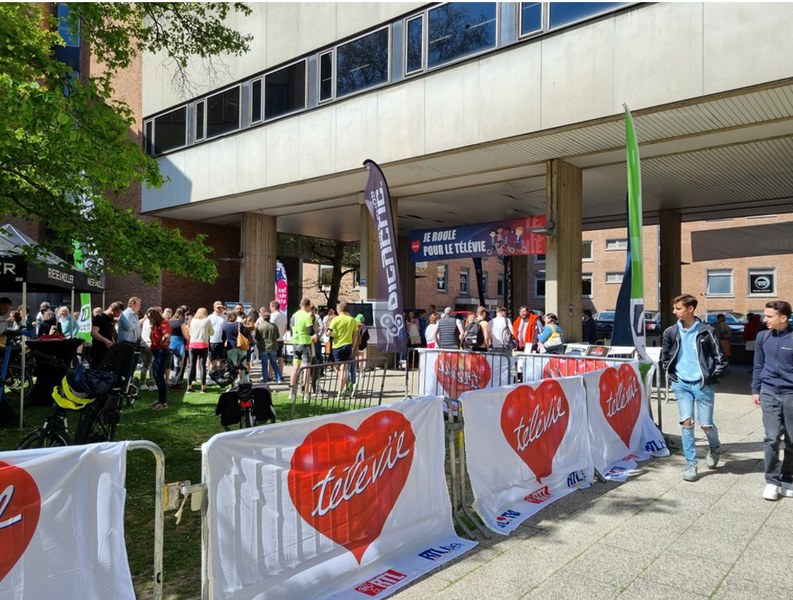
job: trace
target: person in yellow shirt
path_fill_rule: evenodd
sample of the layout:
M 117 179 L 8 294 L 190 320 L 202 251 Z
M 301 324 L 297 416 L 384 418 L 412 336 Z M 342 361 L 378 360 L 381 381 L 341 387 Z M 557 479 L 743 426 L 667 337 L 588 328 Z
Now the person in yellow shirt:
M 330 321 L 328 328 L 328 335 L 332 341 L 331 356 L 334 363 L 344 362 L 352 359 L 357 348 L 358 338 L 358 323 L 347 311 L 347 303 L 342 301 L 337 304 L 337 316 Z M 345 364 L 344 368 L 336 367 L 339 372 L 339 394 L 346 393 L 347 389 L 348 370 Z

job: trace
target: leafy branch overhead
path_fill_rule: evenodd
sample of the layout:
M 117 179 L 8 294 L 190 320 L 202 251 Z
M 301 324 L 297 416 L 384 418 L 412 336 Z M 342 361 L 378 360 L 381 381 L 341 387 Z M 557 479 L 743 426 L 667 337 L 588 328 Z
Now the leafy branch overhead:
M 133 135 L 138 125 L 129 106 L 114 97 L 113 76 L 143 51 L 165 51 L 183 71 L 190 55 L 208 57 L 226 52 L 236 54 L 247 51 L 249 38 L 222 25 L 231 10 L 247 15 L 250 9 L 240 4 L 208 3 L 138 3 L 134 4 L 88 3 L 70 4 L 69 28 L 80 35 L 84 45 L 106 69 L 90 77 L 74 78 L 70 66 L 57 60 L 53 48 L 65 44 L 58 33 L 58 20 L 47 12 L 49 4 L 24 4 L 0 4 L 0 200 L 0 208 L 4 214 L 46 224 L 48 235 L 41 243 L 40 252 L 57 252 L 77 240 L 90 252 L 103 258 L 107 271 L 138 273 L 148 283 L 155 282 L 163 270 L 205 281 L 213 281 L 218 272 L 202 235 L 188 240 L 177 230 L 165 228 L 154 220 L 144 220 L 113 203 L 112 199 L 140 185 L 159 186 L 163 183 L 156 161 L 143 153 L 140 141 Z

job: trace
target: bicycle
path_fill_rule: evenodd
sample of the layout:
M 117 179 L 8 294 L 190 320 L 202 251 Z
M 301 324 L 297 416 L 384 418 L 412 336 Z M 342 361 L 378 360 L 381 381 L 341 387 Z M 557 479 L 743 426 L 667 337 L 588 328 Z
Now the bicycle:
M 116 426 L 121 416 L 121 397 L 117 390 L 92 398 L 79 399 L 86 404 L 75 402 L 76 397 L 61 389 L 56 388 L 53 393 L 54 402 L 53 411 L 45 420 L 43 425 L 24 438 L 16 449 L 23 449 L 77 445 L 107 441 L 113 441 L 115 434 Z M 69 411 L 74 412 L 79 411 L 79 417 L 74 437 L 70 437 L 68 415 Z
M 128 392 L 132 381 L 130 364 L 138 355 L 136 348 L 127 344 L 118 344 L 112 347 L 98 369 L 91 371 L 82 364 L 67 371 L 66 364 L 53 358 L 52 367 L 62 369 L 65 374 L 59 385 L 53 388 L 53 410 L 41 426 L 23 439 L 17 449 L 23 449 L 86 444 L 114 440 L 116 427 L 120 420 L 122 400 L 129 402 Z M 77 412 L 79 416 L 74 437 L 69 434 L 69 414 Z
M 34 353 L 25 347 L 25 370 L 23 378 L 21 359 L 22 353 L 21 340 L 23 333 L 15 331 L 6 331 L 6 344 L 2 361 L 7 363 L 6 375 L 4 379 L 0 378 L 0 385 L 4 388 L 3 397 L 4 401 L 17 411 L 24 402 L 26 406 L 34 388 L 33 373 L 35 369 Z

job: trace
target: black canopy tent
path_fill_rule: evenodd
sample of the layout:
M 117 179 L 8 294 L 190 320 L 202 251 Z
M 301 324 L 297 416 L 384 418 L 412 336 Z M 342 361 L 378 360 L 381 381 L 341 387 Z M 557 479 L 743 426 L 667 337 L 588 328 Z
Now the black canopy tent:
M 21 293 L 23 306 L 27 306 L 27 293 L 70 290 L 71 294 L 71 308 L 74 309 L 74 297 L 76 292 L 84 292 L 104 294 L 104 278 L 95 278 L 76 268 L 64 267 L 64 261 L 53 254 L 45 255 L 43 263 L 33 261 L 26 256 L 24 249 L 34 247 L 38 244 L 11 224 L 5 224 L 0 229 L 0 293 Z M 22 336 L 23 349 L 21 357 L 22 381 L 25 375 L 25 355 L 24 348 L 26 337 Z M 24 402 L 20 402 L 20 429 L 24 426 Z

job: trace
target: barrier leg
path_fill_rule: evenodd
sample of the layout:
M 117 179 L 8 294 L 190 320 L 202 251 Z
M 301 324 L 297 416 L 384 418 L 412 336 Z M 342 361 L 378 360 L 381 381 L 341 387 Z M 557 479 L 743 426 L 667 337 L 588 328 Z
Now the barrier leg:
M 470 539 L 474 539 L 474 535 L 465 522 L 460 517 L 460 509 L 462 502 L 459 495 L 456 444 L 456 436 L 460 426 L 451 422 L 451 413 L 446 427 L 448 455 L 452 495 L 452 512 L 455 522 L 464 532 Z
M 153 442 L 140 440 L 141 441 L 129 441 L 127 450 L 148 450 L 155 456 L 155 504 L 154 529 L 153 589 L 153 600 L 161 600 L 163 596 L 163 550 L 164 528 L 164 498 L 165 460 L 163 451 Z
M 487 539 L 491 537 L 488 531 L 480 524 L 480 520 L 468 510 L 468 506 L 466 490 L 466 482 L 468 481 L 465 458 L 464 433 L 463 427 L 457 433 L 457 439 L 459 444 L 460 456 L 460 475 L 459 479 L 460 485 L 461 509 L 466 516 L 474 525 L 483 537 Z

